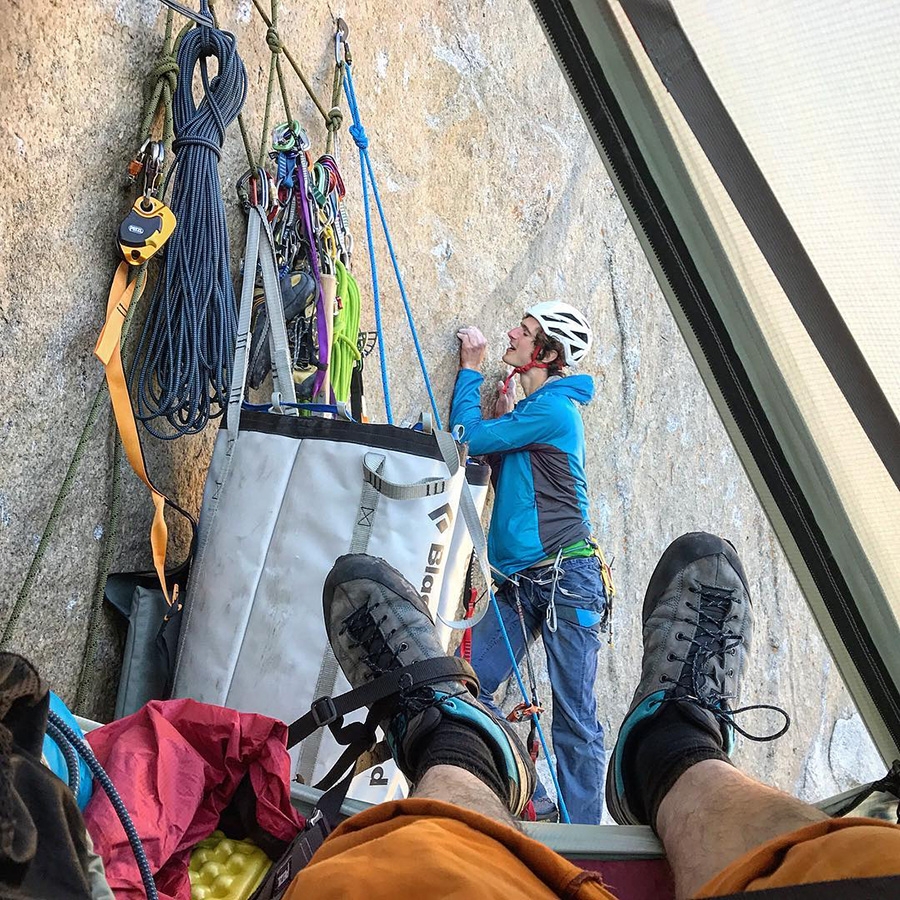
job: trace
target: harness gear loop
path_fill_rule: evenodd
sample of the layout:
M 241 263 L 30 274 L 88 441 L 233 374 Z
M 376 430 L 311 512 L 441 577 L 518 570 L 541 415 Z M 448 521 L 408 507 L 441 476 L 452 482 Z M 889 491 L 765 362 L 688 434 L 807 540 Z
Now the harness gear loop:
M 561 565 L 563 550 L 561 546 L 552 567 L 552 573 L 551 592 L 547 609 L 546 618 L 548 630 L 552 633 L 557 632 L 558 622 L 555 601 L 555 596 L 559 579 L 565 573 Z

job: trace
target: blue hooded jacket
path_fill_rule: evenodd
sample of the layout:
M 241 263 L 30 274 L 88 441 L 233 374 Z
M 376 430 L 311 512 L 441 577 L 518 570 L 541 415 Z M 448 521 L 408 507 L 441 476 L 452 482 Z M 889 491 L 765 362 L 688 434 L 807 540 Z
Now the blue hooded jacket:
M 468 443 L 471 456 L 500 454 L 499 461 L 493 458 L 495 498 L 487 548 L 492 566 L 506 577 L 556 555 L 560 548 L 590 537 L 589 508 L 585 470 L 584 426 L 578 406 L 592 400 L 594 389 L 592 377 L 581 374 L 552 379 L 517 403 L 513 411 L 497 419 L 482 419 L 480 391 L 484 376 L 474 370 L 462 369 L 458 372 L 451 408 L 451 427 L 462 426 L 462 440 Z

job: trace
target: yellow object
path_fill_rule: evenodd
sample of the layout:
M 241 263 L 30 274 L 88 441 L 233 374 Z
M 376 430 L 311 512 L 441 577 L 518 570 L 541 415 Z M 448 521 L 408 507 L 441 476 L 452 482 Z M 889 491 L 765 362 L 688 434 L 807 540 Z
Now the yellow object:
M 176 218 L 172 210 L 159 200 L 150 196 L 141 196 L 136 201 L 132 209 L 120 226 L 118 238 L 120 249 L 126 261 L 131 265 L 139 265 L 147 261 L 160 250 L 172 234 L 176 226 Z
M 189 865 L 189 875 L 191 887 L 191 900 L 247 900 L 258 887 L 271 865 L 271 861 L 260 848 L 250 842 L 230 839 L 217 830 L 210 837 L 199 843 L 192 853 Z
M 132 407 L 121 357 L 121 339 L 123 326 L 131 303 L 140 298 L 140 293 L 135 297 L 136 279 L 129 281 L 127 264 L 121 262 L 116 271 L 109 295 L 107 310 L 107 318 L 94 349 L 95 356 L 103 363 L 116 422 L 126 456 L 133 469 L 150 490 L 155 512 L 151 528 L 150 539 L 153 562 L 166 603 L 175 611 L 179 608 L 177 584 L 170 593 L 167 587 L 165 568 L 168 533 L 164 512 L 167 503 L 182 511 L 154 486 L 147 471 L 137 426 Z

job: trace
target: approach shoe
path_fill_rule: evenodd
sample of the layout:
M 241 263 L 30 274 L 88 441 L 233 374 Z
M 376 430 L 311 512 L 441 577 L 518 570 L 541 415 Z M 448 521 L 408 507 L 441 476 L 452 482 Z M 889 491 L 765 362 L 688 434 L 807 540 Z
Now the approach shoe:
M 607 772 L 606 799 L 611 816 L 621 824 L 649 824 L 636 810 L 638 804 L 628 802 L 627 787 L 632 778 L 641 779 L 641 773 L 630 771 L 634 761 L 634 741 L 629 740 L 637 726 L 647 725 L 670 703 L 677 702 L 686 718 L 719 741 L 725 754 L 732 755 L 736 730 L 752 739 L 770 740 L 786 732 L 787 725 L 778 733 L 758 739 L 734 724 L 739 698 L 739 683 L 746 666 L 752 635 L 752 606 L 746 576 L 733 545 L 714 535 L 697 532 L 683 535 L 670 544 L 656 566 L 646 592 L 642 614 L 644 650 L 641 679 L 621 727 Z M 760 707 L 779 711 L 788 722 L 786 713 L 776 707 Z
M 361 554 L 340 556 L 326 579 L 323 594 L 324 617 L 327 634 L 336 658 L 351 686 L 355 689 L 384 674 L 429 659 L 448 656 L 439 642 L 427 604 L 402 574 L 381 559 Z M 471 687 L 456 679 L 402 690 L 390 716 L 380 723 L 397 766 L 412 783 L 416 774 L 414 764 L 418 745 L 447 717 L 476 731 L 488 745 L 503 780 L 508 786 L 507 805 L 513 815 L 520 815 L 534 790 L 535 768 L 524 745 L 508 723 L 498 720 L 476 699 L 477 679 L 472 671 Z

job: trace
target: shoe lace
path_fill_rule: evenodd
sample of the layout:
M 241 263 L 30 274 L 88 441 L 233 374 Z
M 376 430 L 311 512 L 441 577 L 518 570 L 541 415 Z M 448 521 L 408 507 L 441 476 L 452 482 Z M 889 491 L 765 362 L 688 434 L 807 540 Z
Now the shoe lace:
M 734 590 L 702 584 L 688 589 L 698 597 L 696 603 L 687 600 L 685 606 L 697 615 L 694 637 L 690 638 L 680 631 L 675 637 L 690 644 L 686 656 L 680 657 L 673 653 L 668 656 L 670 660 L 684 663 L 678 680 L 662 675 L 659 681 L 673 685 L 659 702 L 688 702 L 707 710 L 720 722 L 729 726 L 748 739 L 759 742 L 772 741 L 782 736 L 790 726 L 790 717 L 784 709 L 770 704 L 756 704 L 730 709 L 727 703 L 736 696 L 718 690 L 713 681 L 713 662 L 718 657 L 723 668 L 727 665 L 726 657 L 735 655 L 743 640 L 743 636 L 730 628 L 728 623 L 739 619 L 738 614 L 729 612 L 735 604 L 741 605 L 743 599 L 734 596 Z M 781 729 L 767 735 L 755 735 L 740 726 L 734 717 L 755 710 L 767 710 L 777 713 L 785 719 Z M 729 669 L 725 675 L 732 677 L 735 670 Z M 693 619 L 683 619 L 687 624 L 694 624 Z
M 398 655 L 408 649 L 408 644 L 403 640 L 394 647 L 391 639 L 398 629 L 393 628 L 386 632 L 381 630 L 388 617 L 387 613 L 378 616 L 377 611 L 384 603 L 374 602 L 358 609 L 343 620 L 339 634 L 348 633 L 351 639 L 348 643 L 349 648 L 361 648 L 364 652 L 363 661 L 369 670 L 366 679 L 370 680 L 403 666 Z M 468 689 L 462 686 L 457 692 L 438 696 L 430 685 L 414 686 L 400 688 L 396 705 L 402 709 L 409 720 L 427 709 L 454 697 L 466 695 Z
M 338 634 L 348 633 L 351 639 L 348 647 L 361 648 L 364 652 L 363 661 L 370 671 L 365 678 L 369 680 L 402 666 L 398 656 L 409 647 L 405 641 L 393 646 L 391 639 L 398 629 L 394 627 L 386 633 L 381 630 L 388 617 L 387 613 L 377 617 L 376 612 L 383 605 L 380 601 L 358 608 L 343 621 Z

